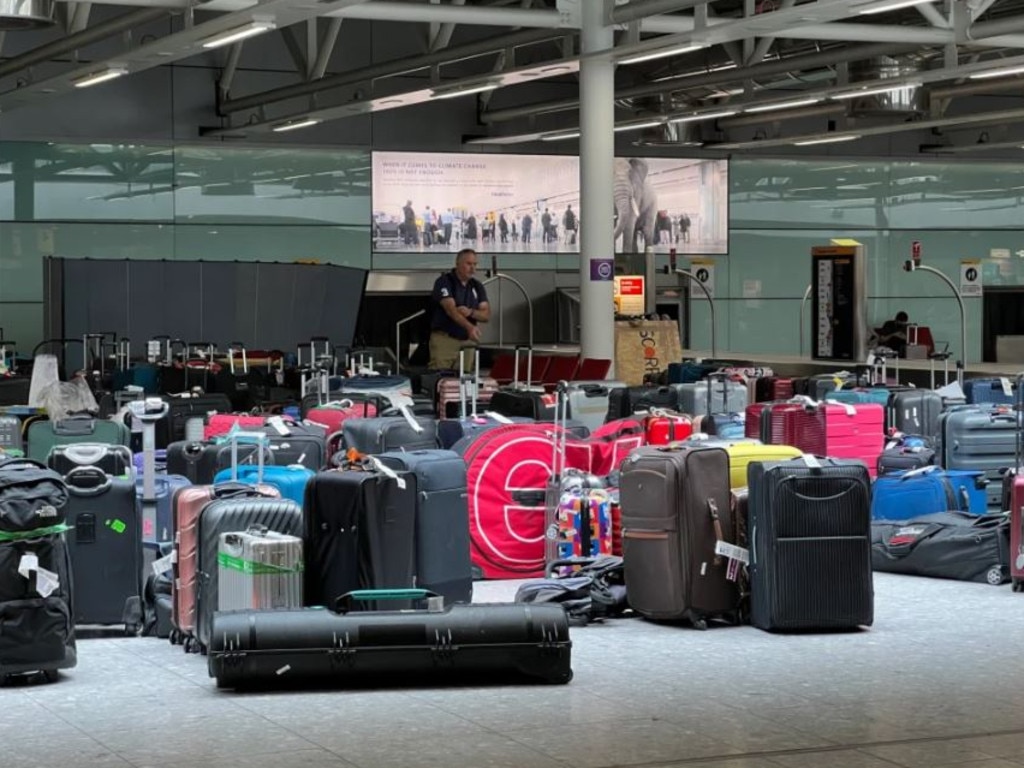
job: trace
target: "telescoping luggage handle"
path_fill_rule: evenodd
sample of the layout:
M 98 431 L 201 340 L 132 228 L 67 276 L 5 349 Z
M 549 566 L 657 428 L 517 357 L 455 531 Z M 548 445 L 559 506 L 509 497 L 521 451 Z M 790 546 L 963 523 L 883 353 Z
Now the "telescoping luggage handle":
M 553 482 L 559 482 L 564 471 L 566 460 L 566 449 L 568 426 L 568 381 L 562 380 L 556 385 L 555 410 L 553 418 L 552 453 L 551 469 Z
M 337 613 L 346 614 L 351 610 L 354 603 L 361 602 L 413 601 L 426 603 L 426 609 L 431 612 L 441 612 L 444 608 L 444 601 L 443 596 L 429 590 L 412 588 L 413 589 L 402 589 L 356 590 L 348 592 L 340 596 L 335 600 L 334 609 Z
M 459 351 L 459 380 L 460 402 L 460 417 L 464 422 L 468 418 L 476 418 L 478 410 L 478 394 L 480 386 L 480 352 L 478 347 L 474 345 L 462 345 Z M 473 350 L 474 359 L 473 374 L 467 374 L 465 370 L 465 359 L 464 352 Z M 467 414 L 467 400 L 470 404 Z
M 249 366 L 247 356 L 247 351 L 244 343 L 237 341 L 229 342 L 228 356 L 229 367 L 231 375 L 237 375 L 235 361 L 236 353 L 240 355 L 242 363 L 242 374 L 246 376 L 249 372 Z
M 529 389 L 533 380 L 533 346 L 517 345 L 514 350 L 514 373 L 513 388 Z M 520 386 L 519 377 L 519 368 L 520 352 L 525 350 L 527 355 L 527 369 L 525 381 Z
M 232 481 L 238 481 L 239 477 L 238 472 L 239 462 L 238 447 L 240 443 L 257 445 L 257 474 L 256 483 L 262 483 L 264 472 L 264 452 L 270 448 L 270 439 L 268 435 L 262 432 L 255 432 L 233 429 L 228 435 L 231 447 L 231 459 Z

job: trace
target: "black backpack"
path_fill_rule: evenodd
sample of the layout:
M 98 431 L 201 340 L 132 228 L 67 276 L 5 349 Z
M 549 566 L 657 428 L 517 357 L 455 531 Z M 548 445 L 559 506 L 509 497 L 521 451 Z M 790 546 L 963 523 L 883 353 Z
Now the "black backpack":
M 622 617 L 630 611 L 626 592 L 623 561 L 621 557 L 604 556 L 592 559 L 559 560 L 548 565 L 549 574 L 557 568 L 569 565 L 579 565 L 578 569 L 571 575 L 559 578 L 536 579 L 523 583 L 516 592 L 515 602 L 526 603 L 555 602 L 564 605 L 571 624 L 582 625 L 608 618 Z

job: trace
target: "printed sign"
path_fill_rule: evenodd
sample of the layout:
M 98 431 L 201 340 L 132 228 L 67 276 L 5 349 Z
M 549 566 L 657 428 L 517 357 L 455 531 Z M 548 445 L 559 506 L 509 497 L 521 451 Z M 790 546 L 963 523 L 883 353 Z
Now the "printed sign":
M 633 275 L 629 276 L 614 276 L 614 294 L 616 310 L 616 314 L 630 316 L 639 316 L 645 313 L 645 280 L 643 276 Z
M 981 262 L 976 260 L 965 260 L 961 262 L 960 275 L 960 292 L 963 298 L 974 297 L 981 297 L 983 292 L 983 288 Z
M 613 280 L 614 272 L 614 260 L 611 259 L 589 258 L 590 274 L 590 280 L 596 282 L 609 282 Z
M 698 280 L 707 290 L 707 294 L 713 299 L 715 296 L 714 286 L 715 262 L 711 260 L 694 260 L 691 264 L 690 271 L 696 278 L 696 280 L 690 280 L 690 294 L 691 298 L 705 298 L 705 294 L 697 283 Z

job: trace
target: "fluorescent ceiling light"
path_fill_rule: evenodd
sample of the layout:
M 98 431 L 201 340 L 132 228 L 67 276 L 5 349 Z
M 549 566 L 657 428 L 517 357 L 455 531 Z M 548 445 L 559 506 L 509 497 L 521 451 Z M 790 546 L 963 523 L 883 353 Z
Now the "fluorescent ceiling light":
M 106 69 L 87 75 L 73 81 L 74 86 L 78 88 L 83 88 L 109 81 L 128 74 L 128 68 L 121 66 L 111 66 Z
M 275 132 L 284 132 L 308 127 L 319 124 L 321 121 L 312 117 L 277 125 L 271 129 Z
M 543 141 L 552 141 L 567 140 L 577 138 L 581 135 L 579 131 L 566 131 L 564 132 L 543 135 L 539 138 Z
M 677 118 L 672 118 L 669 122 L 676 123 L 688 123 L 731 116 L 737 114 L 737 110 L 724 110 L 720 111 L 700 113 Z
M 968 78 L 973 80 L 986 79 L 1020 74 L 1024 73 L 1024 65 L 1021 66 L 1007 67 L 970 74 Z
M 203 48 L 211 49 L 234 43 L 252 37 L 259 35 L 276 28 L 276 24 L 269 21 L 253 21 L 248 24 L 228 30 L 210 37 L 200 42 Z
M 767 112 L 787 109 L 815 104 L 821 101 L 821 97 L 813 97 L 783 102 L 761 104 L 753 106 L 745 107 L 743 111 L 749 113 Z
M 874 87 L 870 87 L 858 90 L 853 90 L 845 91 L 840 93 L 832 94 L 831 98 L 840 100 L 851 99 L 894 92 L 906 88 L 917 87 L 923 84 L 919 81 L 909 81 L 900 84 Z
M 614 129 L 615 132 L 621 132 L 635 130 L 639 130 L 658 126 L 663 124 L 664 121 L 659 120 L 636 124 L 632 124 L 617 126 Z
M 860 135 L 840 135 L 827 137 L 795 141 L 793 143 L 794 146 L 805 146 L 845 142 L 860 139 Z
M 935 0 L 896 0 L 893 2 L 871 8 L 863 9 L 857 13 L 864 15 L 876 14 L 925 4 L 929 4 L 935 2 Z
M 493 90 L 499 87 L 499 83 L 488 83 L 460 88 L 456 88 L 448 90 L 433 90 L 432 97 L 440 99 L 455 98 L 467 95 Z
M 650 52 L 642 53 L 619 60 L 618 64 L 623 65 L 627 65 L 678 55 L 703 49 L 708 47 L 708 44 L 698 43 L 690 43 L 684 45 Z

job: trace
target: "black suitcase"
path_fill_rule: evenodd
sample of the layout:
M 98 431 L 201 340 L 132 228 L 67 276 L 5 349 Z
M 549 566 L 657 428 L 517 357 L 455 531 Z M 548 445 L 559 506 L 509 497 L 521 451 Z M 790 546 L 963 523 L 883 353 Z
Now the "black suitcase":
M 232 449 L 230 443 L 211 443 L 182 441 L 173 443 L 167 448 L 167 474 L 184 476 L 194 485 L 207 485 L 212 484 L 217 473 L 224 469 L 230 468 L 232 464 Z M 258 460 L 258 448 L 255 444 L 238 443 L 238 459 L 240 464 L 256 464 Z M 274 455 L 272 451 L 264 450 L 264 464 L 273 464 Z
M 936 452 L 930 448 L 923 447 L 909 447 L 898 446 L 885 449 L 879 457 L 877 463 L 877 475 L 889 474 L 895 472 L 911 470 L 936 464 Z
M 48 466 L 64 476 L 78 467 L 94 467 L 109 475 L 116 476 L 126 475 L 132 466 L 132 454 L 129 447 L 102 443 L 78 443 L 53 447 L 47 459 Z
M 920 435 L 936 440 L 939 435 L 939 418 L 944 409 L 943 398 L 935 391 L 924 389 L 909 388 L 892 391 L 886 413 L 886 429 L 913 435 Z
M 267 612 L 243 611 L 216 614 L 208 662 L 209 676 L 216 678 L 218 688 L 248 688 L 335 684 L 364 681 L 379 685 L 394 682 L 406 685 L 412 680 L 427 682 L 525 682 L 564 684 L 572 680 L 570 628 L 564 607 L 559 604 L 460 604 L 440 610 L 397 610 L 345 613 L 311 609 Z M 379 602 L 381 595 L 371 591 L 345 596 Z M 394 598 L 423 597 L 420 589 L 394 594 Z
M 196 621 L 195 634 L 202 650 L 207 649 L 210 643 L 212 620 L 219 604 L 219 556 L 220 534 L 228 532 L 243 532 L 254 526 L 260 526 L 267 530 L 298 537 L 302 535 L 302 508 L 293 501 L 284 499 L 249 498 L 241 499 L 226 498 L 214 500 L 201 511 L 198 526 L 198 569 L 199 587 L 197 591 Z
M 0 517 L 0 685 L 10 676 L 41 672 L 49 682 L 57 678 L 57 670 L 74 667 L 77 660 L 72 611 L 72 583 L 70 557 L 63 537 L 67 489 L 59 475 L 37 462 L 16 459 L 0 462 L 0 508 L 6 513 Z M 23 565 L 27 566 L 28 578 L 19 571 Z
M 859 461 L 803 458 L 785 462 L 752 463 L 748 469 L 751 542 L 751 620 L 754 625 L 764 630 L 852 629 L 873 624 L 873 588 L 871 562 L 871 485 L 867 468 Z
M 415 476 L 418 493 L 415 517 L 416 560 L 416 586 L 441 595 L 447 604 L 472 601 L 472 566 L 467 496 L 466 465 L 460 454 L 447 450 L 426 450 L 383 454 L 377 458 L 385 465 L 399 472 L 410 472 Z
M 85 466 L 74 469 L 65 476 L 69 496 L 66 513 L 67 523 L 70 527 L 67 538 L 70 554 L 75 588 L 74 617 L 76 625 L 124 625 L 126 635 L 135 635 L 142 626 L 142 585 L 143 557 L 141 509 L 136 493 L 134 481 L 111 477 L 96 467 Z
M 556 414 L 555 401 L 555 395 L 546 393 L 543 389 L 531 389 L 511 387 L 506 387 L 494 392 L 489 403 L 487 410 L 509 417 L 525 418 L 540 422 L 553 422 Z
M 194 397 L 170 395 L 161 396 L 168 404 L 169 408 L 167 416 L 156 423 L 156 448 L 167 448 L 171 443 L 190 439 L 195 440 L 201 439 L 206 417 L 212 412 L 223 413 L 232 413 L 231 400 L 224 394 L 201 394 Z
M 626 418 L 640 411 L 647 411 L 657 408 L 678 411 L 680 407 L 679 390 L 675 384 L 655 387 L 630 387 L 626 388 L 618 387 L 611 390 L 609 394 L 609 406 L 606 422 L 619 419 Z
M 417 426 L 415 429 L 404 416 L 390 416 L 370 419 L 346 419 L 343 425 L 343 440 L 346 448 L 352 448 L 363 454 L 375 455 L 396 450 L 424 450 L 437 448 L 437 423 L 434 418 L 421 416 L 414 419 Z
M 301 465 L 314 471 L 322 469 L 326 464 L 326 429 L 316 425 L 286 423 L 287 434 L 282 434 L 272 426 L 263 427 L 262 431 L 270 437 L 269 449 L 272 459 L 266 459 L 266 463 L 280 466 Z
M 696 628 L 705 629 L 707 618 L 724 617 L 738 622 L 741 605 L 736 579 L 740 565 L 717 552 L 719 545 L 735 546 L 737 528 L 733 522 L 729 476 L 729 455 L 723 447 L 698 445 L 678 448 L 650 447 L 637 449 L 623 462 L 619 481 L 626 585 L 631 607 L 646 618 L 666 620 L 688 619 Z M 731 569 L 737 575 L 729 578 Z
M 415 475 L 398 472 L 398 479 L 368 467 L 320 472 L 307 483 L 303 507 L 305 531 L 305 562 L 304 599 L 307 606 L 329 606 L 341 595 L 358 589 L 409 588 L 414 586 L 415 566 L 415 519 L 417 492 Z

